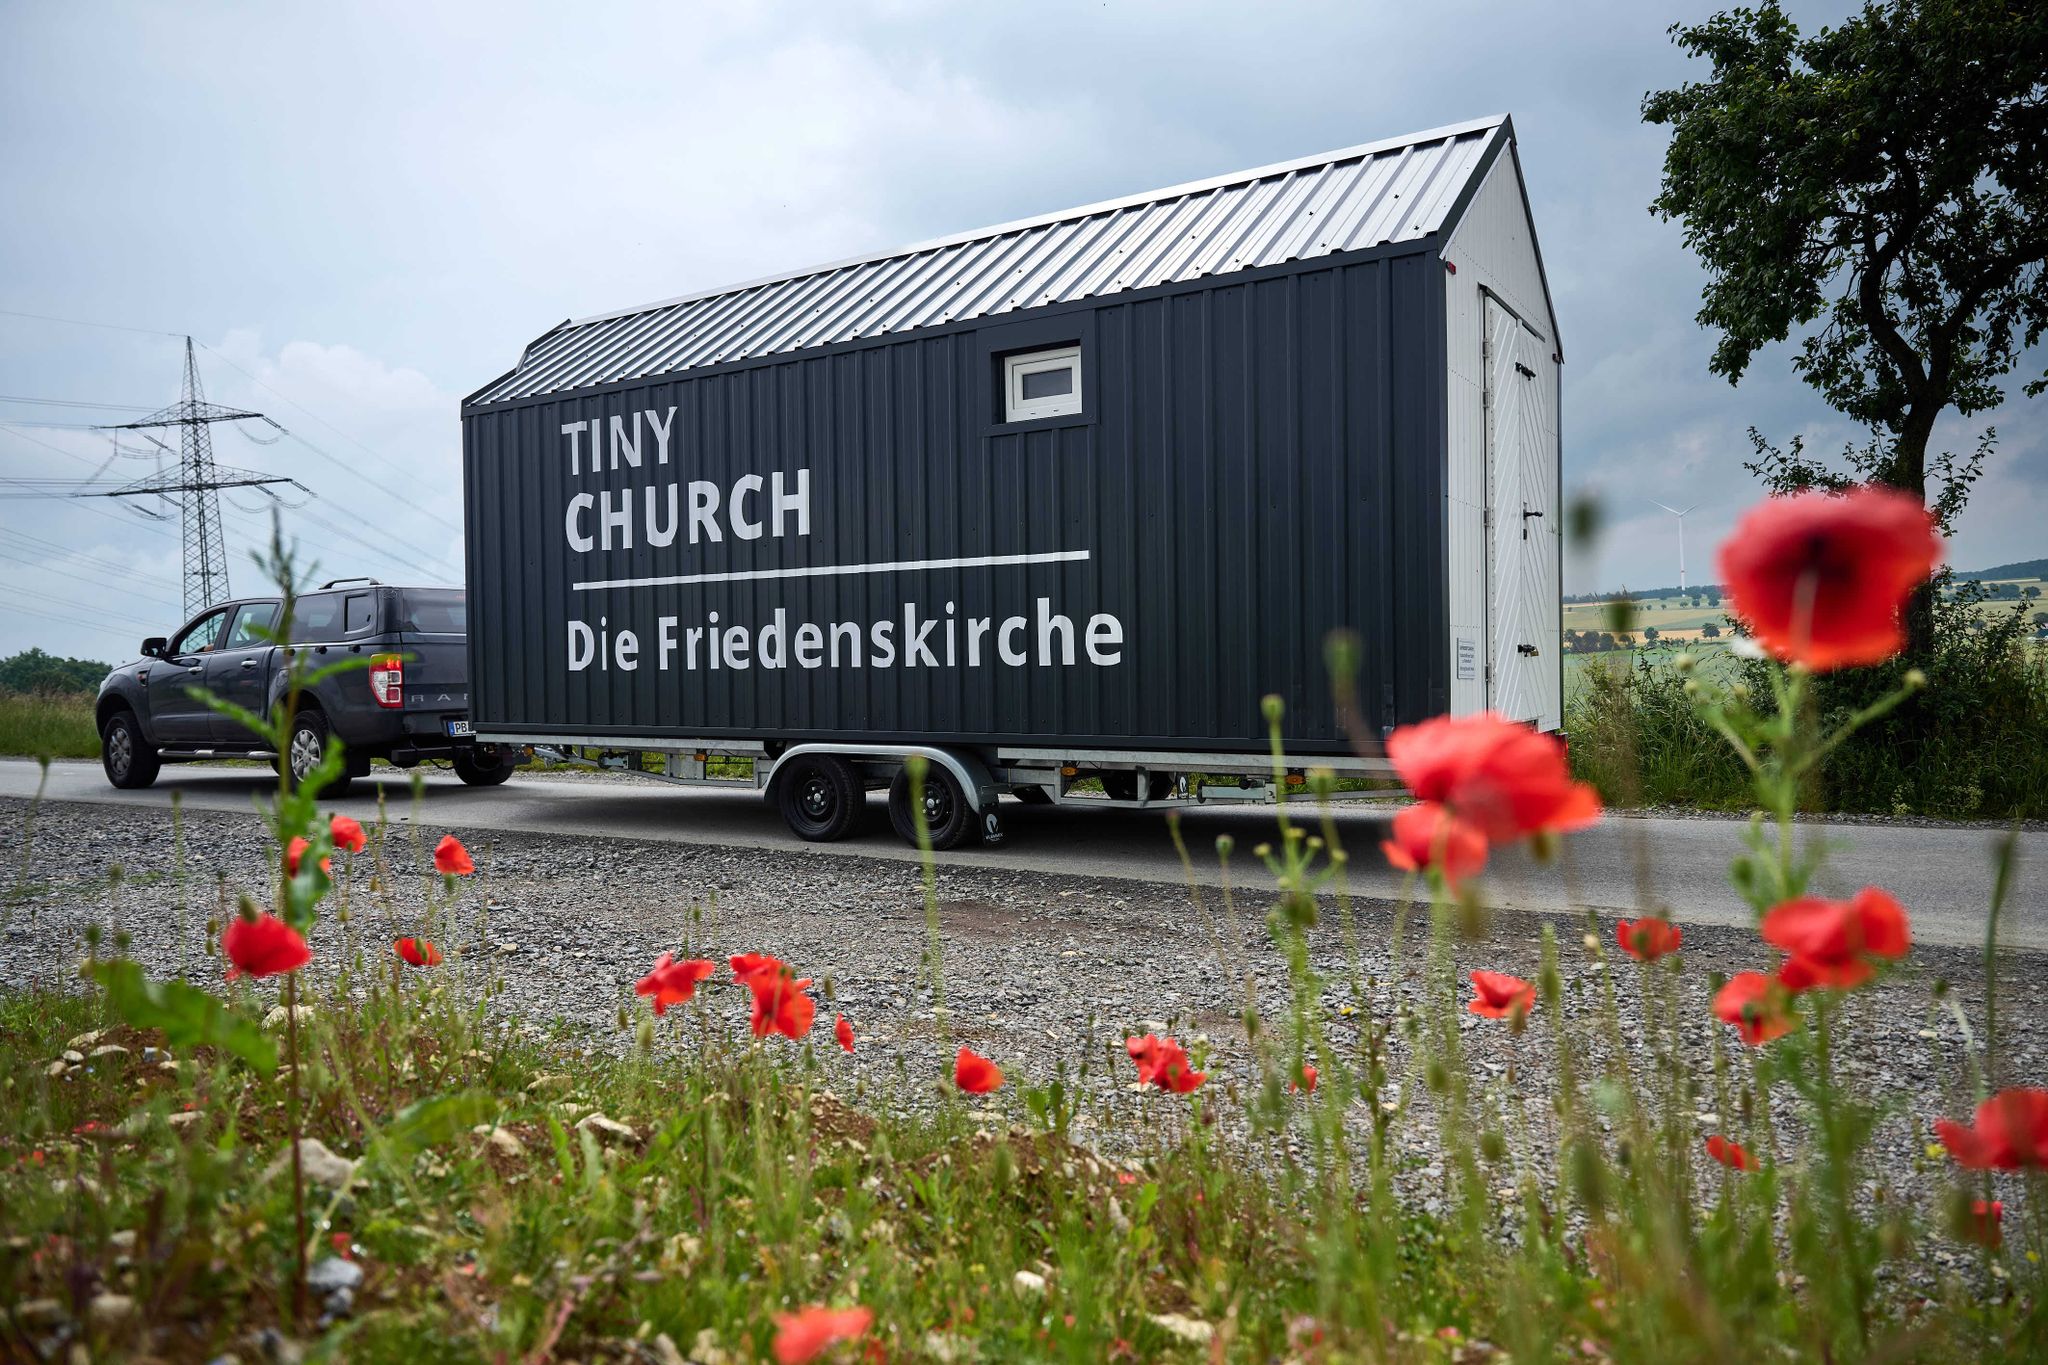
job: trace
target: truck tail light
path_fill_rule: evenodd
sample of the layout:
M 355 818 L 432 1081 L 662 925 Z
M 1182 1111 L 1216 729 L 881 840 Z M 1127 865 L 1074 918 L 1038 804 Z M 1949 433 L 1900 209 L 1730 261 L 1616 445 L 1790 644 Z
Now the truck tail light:
M 369 670 L 369 682 L 373 699 L 381 708 L 396 709 L 402 706 L 404 679 L 403 658 L 396 655 L 379 655 L 372 658 Z

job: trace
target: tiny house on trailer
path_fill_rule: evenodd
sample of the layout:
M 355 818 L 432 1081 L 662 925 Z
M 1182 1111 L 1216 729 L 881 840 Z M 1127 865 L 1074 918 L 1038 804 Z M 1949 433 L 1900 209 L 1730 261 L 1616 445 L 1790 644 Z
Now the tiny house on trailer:
M 553 327 L 463 405 L 472 720 L 479 739 L 638 769 L 655 752 L 669 780 L 751 782 L 804 838 L 839 838 L 880 786 L 906 839 L 919 803 L 937 845 L 1000 836 L 999 797 L 1064 802 L 1082 778 L 1100 778 L 1108 804 L 1140 806 L 1269 795 L 1274 771 L 1261 697 L 1283 698 L 1284 767 L 1384 771 L 1377 741 L 1396 724 L 1490 708 L 1550 730 L 1561 721 L 1559 340 L 1509 119 L 1496 117 L 1149 193 Z M 1334 705 L 1324 642 L 1339 628 L 1358 637 L 1353 732 Z M 904 763 L 913 754 L 927 761 L 916 791 Z

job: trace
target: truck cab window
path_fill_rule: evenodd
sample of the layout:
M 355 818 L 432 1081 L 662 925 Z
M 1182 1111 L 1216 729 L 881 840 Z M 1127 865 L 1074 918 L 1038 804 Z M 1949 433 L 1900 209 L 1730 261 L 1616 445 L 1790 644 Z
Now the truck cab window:
M 273 602 L 244 604 L 238 611 L 223 648 L 230 650 L 256 648 L 273 642 L 265 632 L 274 630 L 280 604 Z
M 341 637 L 342 599 L 339 594 L 314 594 L 301 599 L 297 603 L 291 631 L 292 643 L 317 643 L 337 640 Z
M 173 642 L 170 652 L 173 656 L 211 652 L 218 641 L 228 614 L 226 607 L 207 614 L 195 621 Z

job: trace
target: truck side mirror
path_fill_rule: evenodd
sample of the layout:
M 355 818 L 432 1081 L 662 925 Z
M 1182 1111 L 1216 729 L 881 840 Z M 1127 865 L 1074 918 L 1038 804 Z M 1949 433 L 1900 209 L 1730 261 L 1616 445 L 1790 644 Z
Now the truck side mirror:
M 144 657 L 155 658 L 162 658 L 168 650 L 168 637 L 148 637 L 142 642 L 141 652 Z

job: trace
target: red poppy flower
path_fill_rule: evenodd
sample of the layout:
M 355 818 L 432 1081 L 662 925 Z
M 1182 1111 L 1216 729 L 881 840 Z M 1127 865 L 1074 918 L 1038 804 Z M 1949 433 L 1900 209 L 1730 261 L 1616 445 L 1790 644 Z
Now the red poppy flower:
M 1476 969 L 1469 974 L 1477 995 L 1468 1004 L 1469 1012 L 1491 1018 L 1515 1017 L 1526 1014 L 1534 1005 L 1536 993 L 1533 984 L 1512 975 Z
M 808 978 L 794 978 L 788 967 L 778 963 L 776 970 L 755 972 L 741 979 L 754 993 L 750 1027 L 756 1038 L 778 1033 L 799 1040 L 807 1034 L 815 1019 L 816 1003 L 804 992 L 813 982 Z
M 288 843 L 285 854 L 285 867 L 287 876 L 294 877 L 298 874 L 303 856 L 310 847 L 309 841 L 302 837 L 295 837 Z M 324 857 L 320 861 L 320 867 L 323 872 L 331 872 L 331 859 Z
M 1912 589 L 1928 577 L 1943 550 L 1933 518 L 1917 497 L 1872 484 L 1843 494 L 1812 492 L 1769 498 L 1744 516 L 1720 551 L 1719 565 L 1733 611 L 1757 640 L 1779 657 L 1822 671 L 1846 666 L 1877 663 L 1896 654 L 1905 642 L 1899 613 Z
M 963 1045 L 956 1054 L 955 1082 L 959 1089 L 968 1093 L 981 1094 L 994 1091 L 1002 1085 L 1004 1078 L 1002 1070 L 992 1061 L 975 1053 Z
M 1190 1093 L 1204 1083 L 1207 1073 L 1193 1071 L 1189 1056 L 1177 1041 L 1148 1034 L 1127 1039 L 1127 1051 L 1135 1063 L 1139 1082 L 1178 1094 Z
M 293 972 L 310 961 L 310 949 L 301 935 L 273 914 L 267 912 L 252 920 L 235 917 L 223 933 L 221 946 L 232 965 L 228 975 L 230 979 L 243 975 L 260 978 Z
M 1934 1124 L 1937 1137 L 1961 1166 L 1972 1169 L 2048 1168 L 2048 1089 L 2013 1088 L 2000 1092 L 1978 1106 L 1970 1127 L 1944 1118 Z
M 421 968 L 439 965 L 442 960 L 442 954 L 430 940 L 405 936 L 395 942 L 394 949 L 398 957 L 411 966 Z
M 1739 1144 L 1721 1135 L 1717 1134 L 1707 1137 L 1705 1144 L 1709 1155 L 1717 1162 L 1732 1169 L 1746 1171 L 1758 1169 L 1758 1164 L 1749 1152 Z
M 1873 960 L 1902 958 L 1910 945 L 1909 923 L 1900 903 L 1878 888 L 1865 886 L 1851 901 L 1832 901 L 1810 896 L 1782 903 L 1767 913 L 1760 926 L 1762 938 L 1791 955 L 1778 975 L 1788 989 L 1798 992 L 1817 986 L 1852 988 L 1869 980 L 1874 973 Z
M 652 997 L 653 1011 L 658 1018 L 671 1005 L 687 1002 L 693 997 L 697 983 L 709 978 L 715 972 L 715 964 L 707 960 L 689 959 L 677 962 L 671 953 L 664 952 L 653 965 L 649 973 L 636 983 L 635 994 Z
M 748 977 L 762 973 L 781 973 L 788 970 L 787 965 L 779 959 L 767 954 L 757 953 L 731 955 L 728 961 L 734 974 L 735 984 L 745 984 Z
M 835 1039 L 845 1052 L 852 1054 L 855 1050 L 855 1035 L 852 1027 L 842 1013 L 836 1016 L 834 1030 Z
M 464 845 L 451 834 L 444 835 L 434 850 L 433 859 L 436 870 L 445 875 L 469 875 L 475 871 L 475 866 Z
M 1302 1091 L 1313 1093 L 1317 1086 L 1319 1074 L 1317 1068 L 1311 1064 L 1304 1063 L 1301 1069 L 1301 1075 L 1299 1081 L 1289 1081 L 1289 1092 Z
M 354 854 L 364 851 L 367 843 L 365 832 L 361 824 L 352 818 L 335 813 L 330 820 L 330 837 L 335 848 Z
M 858 1339 L 866 1334 L 872 1322 L 873 1311 L 865 1307 L 835 1310 L 822 1306 L 808 1306 L 794 1313 L 775 1315 L 777 1331 L 772 1350 L 780 1365 L 798 1365 L 815 1360 L 829 1346 L 838 1341 Z
M 1404 871 L 1417 872 L 1433 867 L 1441 869 L 1446 885 L 1454 889 L 1460 881 L 1483 870 L 1487 856 L 1486 839 L 1477 829 L 1452 817 L 1442 803 L 1421 802 L 1399 811 L 1392 822 L 1392 839 L 1381 842 L 1382 851 L 1389 865 Z
M 1960 1234 L 1966 1239 L 1996 1251 L 2002 1244 L 2003 1201 L 1977 1199 L 1973 1202 Z
M 1571 780 L 1562 746 L 1553 738 L 1491 712 L 1459 717 L 1439 717 L 1395 730 L 1386 743 L 1387 754 L 1403 781 L 1420 800 L 1442 803 L 1452 815 L 1491 842 L 1509 842 L 1537 832 L 1565 832 L 1596 822 L 1602 807 L 1592 786 Z
M 1736 1028 L 1743 1042 L 1750 1046 L 1760 1046 L 1789 1032 L 1794 1027 L 1782 985 L 1760 972 L 1746 971 L 1731 977 L 1716 995 L 1712 1006 L 1716 1017 Z
M 1644 917 L 1633 921 L 1623 920 L 1617 922 L 1617 936 L 1622 950 L 1631 956 L 1646 962 L 1654 962 L 1679 949 L 1682 939 L 1682 930 L 1663 918 Z

